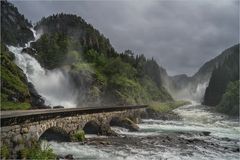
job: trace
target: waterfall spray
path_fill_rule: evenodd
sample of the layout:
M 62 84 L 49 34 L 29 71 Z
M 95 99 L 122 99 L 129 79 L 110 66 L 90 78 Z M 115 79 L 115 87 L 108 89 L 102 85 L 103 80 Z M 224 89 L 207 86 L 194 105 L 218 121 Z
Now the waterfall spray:
M 60 105 L 65 107 L 68 108 L 76 107 L 77 103 L 77 93 L 71 84 L 70 79 L 68 74 L 59 69 L 51 70 L 44 69 L 35 58 L 26 53 L 22 52 L 23 47 L 8 46 L 8 48 L 15 56 L 15 62 L 17 66 L 21 68 L 26 75 L 29 82 L 31 82 L 34 86 L 38 92 L 45 100 L 45 104 L 48 105 L 53 106 Z M 30 47 L 31 42 L 33 42 L 40 38 L 41 34 L 36 34 L 36 31 L 33 29 L 31 29 L 34 35 L 34 40 L 29 42 L 24 46 L 26 47 Z

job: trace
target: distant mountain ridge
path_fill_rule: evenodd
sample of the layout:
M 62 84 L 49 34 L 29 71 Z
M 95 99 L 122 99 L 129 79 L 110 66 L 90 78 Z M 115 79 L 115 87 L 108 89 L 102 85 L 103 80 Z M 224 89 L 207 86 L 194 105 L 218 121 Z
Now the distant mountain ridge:
M 169 91 L 173 96 L 178 97 L 182 94 L 190 97 L 195 94 L 198 86 L 200 84 L 208 83 L 212 74 L 212 71 L 218 66 L 223 64 L 226 58 L 227 57 L 237 52 L 238 52 L 239 44 L 237 44 L 225 50 L 219 55 L 205 63 L 194 75 L 190 77 L 184 74 L 180 75 L 165 77 L 165 84 L 167 87 Z M 201 102 L 204 99 L 200 99 Z M 203 95 L 205 93 L 202 93 L 202 97 Z

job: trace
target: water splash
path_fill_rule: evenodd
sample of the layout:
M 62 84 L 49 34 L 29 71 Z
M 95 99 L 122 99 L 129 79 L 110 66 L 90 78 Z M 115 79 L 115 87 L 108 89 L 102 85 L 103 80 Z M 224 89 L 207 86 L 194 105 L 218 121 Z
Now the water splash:
M 23 47 L 8 46 L 8 48 L 15 56 L 15 62 L 23 71 L 26 74 L 28 81 L 32 83 L 38 92 L 45 100 L 45 104 L 48 105 L 53 106 L 60 105 L 66 107 L 64 108 L 69 108 L 76 107 L 77 101 L 77 94 L 74 88 L 72 87 L 70 79 L 68 74 L 59 69 L 51 70 L 47 70 L 43 68 L 35 58 L 26 53 L 22 52 Z M 34 40 L 31 41 L 26 44 L 25 47 L 30 47 L 31 42 L 33 42 L 40 38 L 41 34 L 37 34 L 35 30 L 31 28 L 32 31 L 34 35 Z

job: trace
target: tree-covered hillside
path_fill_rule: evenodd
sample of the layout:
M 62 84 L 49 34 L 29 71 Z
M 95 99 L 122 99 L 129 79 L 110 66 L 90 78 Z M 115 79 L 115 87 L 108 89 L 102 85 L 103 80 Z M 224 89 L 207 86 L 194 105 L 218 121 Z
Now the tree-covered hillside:
M 231 92 L 231 84 L 228 88 L 228 91 L 225 90 L 227 90 L 227 86 L 232 82 L 238 81 L 239 79 L 239 44 L 237 50 L 235 45 L 232 48 L 234 52 L 234 53 L 226 57 L 225 60 L 222 65 L 216 66 L 212 73 L 209 84 L 206 90 L 204 98 L 204 104 L 212 106 L 215 106 L 219 104 L 221 100 L 222 101 L 225 101 L 226 99 L 226 95 L 224 99 L 222 96 L 228 92 Z M 224 105 L 226 107 L 231 107 L 233 106 L 228 106 Z M 223 102 L 221 102 L 222 106 L 223 106 Z
M 198 84 L 202 84 L 209 81 L 211 77 L 213 70 L 216 69 L 216 66 L 221 66 L 224 62 L 226 58 L 235 53 L 239 52 L 239 44 L 237 44 L 225 50 L 220 54 L 214 58 L 208 61 L 204 64 L 200 68 L 194 75 L 190 77 L 186 75 L 182 74 L 183 75 L 178 75 L 170 77 L 169 76 L 165 76 L 164 83 L 165 84 L 172 95 L 179 96 L 184 95 L 186 90 L 187 90 L 188 94 L 188 96 L 191 96 L 191 94 L 195 93 L 197 89 Z
M 143 55 L 135 55 L 132 51 L 128 50 L 122 53 L 117 53 L 112 46 L 107 38 L 91 25 L 87 23 L 79 16 L 66 14 L 57 14 L 40 20 L 35 27 L 38 33 L 42 33 L 41 37 L 37 41 L 32 43 L 30 48 L 24 48 L 23 51 L 28 53 L 36 58 L 44 68 L 49 70 L 60 69 L 69 76 L 73 86 L 78 90 L 78 105 L 115 104 L 140 104 L 147 103 L 151 101 L 173 101 L 172 96 L 164 89 L 161 79 L 161 75 L 165 70 L 159 66 L 154 59 L 148 59 Z M 12 4 L 6 1 L 1 1 L 1 19 L 2 39 L 1 60 L 5 63 L 1 63 L 1 85 L 2 92 L 1 99 L 1 103 L 12 104 L 13 109 L 29 108 L 30 104 L 35 106 L 37 104 L 43 106 L 43 101 L 36 91 L 33 85 L 28 83 L 24 74 L 14 63 L 14 55 L 9 52 L 5 45 L 24 46 L 26 42 L 33 40 L 33 34 L 29 28 L 33 26 L 18 11 Z M 15 105 L 18 103 L 23 103 L 28 107 Z M 20 80 L 15 83 L 13 79 Z
M 98 100 L 102 103 L 121 103 L 126 104 L 147 103 L 150 101 L 168 101 L 173 100 L 163 86 L 161 80 L 161 73 L 162 69 L 154 59 L 148 59 L 143 55 L 135 55 L 132 51 L 128 50 L 123 53 L 117 53 L 111 45 L 108 39 L 104 37 L 101 33 L 85 22 L 82 18 L 75 15 L 63 14 L 57 14 L 43 19 L 37 24 L 35 28 L 39 32 L 44 32 L 40 39 L 32 44 L 32 47 L 36 50 L 37 54 L 33 54 L 45 68 L 49 69 L 62 68 L 69 68 L 68 72 L 73 80 L 74 84 L 79 90 L 79 99 L 83 97 L 82 93 L 84 90 L 84 101 L 89 102 Z
M 31 104 L 31 95 L 29 91 L 28 84 L 26 76 L 23 72 L 14 62 L 15 56 L 7 49 L 6 45 L 24 46 L 26 42 L 33 39 L 33 32 L 29 29 L 32 25 L 24 17 L 24 16 L 19 13 L 17 8 L 10 3 L 6 1 L 1 1 L 1 109 L 27 109 L 31 107 L 30 102 Z

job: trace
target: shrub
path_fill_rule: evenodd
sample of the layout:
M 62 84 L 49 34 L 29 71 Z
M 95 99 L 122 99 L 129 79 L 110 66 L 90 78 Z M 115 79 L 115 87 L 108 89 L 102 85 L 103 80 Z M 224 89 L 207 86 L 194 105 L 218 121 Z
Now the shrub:
M 4 145 L 2 145 L 1 148 L 1 159 L 8 159 L 9 157 L 9 150 L 8 146 Z
M 80 142 L 85 140 L 85 134 L 84 130 L 80 129 L 82 130 L 78 130 L 73 136 L 73 140 L 77 141 L 81 141 Z
M 236 116 L 240 115 L 239 114 L 239 81 L 234 81 L 236 82 L 230 82 L 227 87 L 226 91 L 223 96 L 221 100 L 219 105 L 217 107 L 217 111 L 231 115 Z
M 45 143 L 42 144 L 38 143 L 37 144 L 30 148 L 25 148 L 20 151 L 20 156 L 22 159 L 26 159 L 43 160 L 56 159 L 56 155 L 54 154 L 52 149 L 51 149 L 49 144 Z

